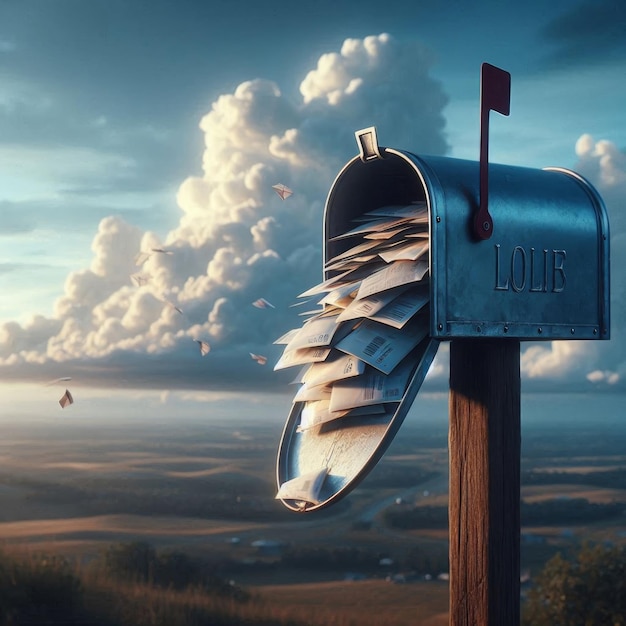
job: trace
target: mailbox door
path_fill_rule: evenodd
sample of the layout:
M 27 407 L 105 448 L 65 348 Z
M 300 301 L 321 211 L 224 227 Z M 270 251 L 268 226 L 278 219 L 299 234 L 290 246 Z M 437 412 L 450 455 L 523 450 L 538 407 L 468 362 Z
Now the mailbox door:
M 304 402 L 294 402 L 283 432 L 279 449 L 277 467 L 277 481 L 279 488 L 289 481 L 316 475 L 321 471 L 328 470 L 315 503 L 294 499 L 283 499 L 284 504 L 295 512 L 314 511 L 336 502 L 352 490 L 373 468 L 391 443 L 412 405 L 436 354 L 439 342 L 427 335 L 402 361 L 410 366 L 410 376 L 401 386 L 402 400 L 383 403 L 384 412 L 370 415 L 342 417 L 314 428 L 302 429 Z M 324 257 L 325 265 L 332 259 L 362 241 L 360 237 L 333 240 L 356 227 L 354 220 L 371 210 L 386 206 L 402 206 L 424 199 L 424 187 L 414 170 L 403 161 L 408 177 L 397 173 L 395 164 L 386 159 L 363 164 L 358 157 L 340 171 L 326 203 L 324 223 Z M 331 278 L 340 272 L 324 271 L 324 280 Z M 427 306 L 424 324 L 429 327 L 429 311 Z M 428 283 L 428 276 L 422 282 Z M 386 184 L 381 184 L 381 176 Z

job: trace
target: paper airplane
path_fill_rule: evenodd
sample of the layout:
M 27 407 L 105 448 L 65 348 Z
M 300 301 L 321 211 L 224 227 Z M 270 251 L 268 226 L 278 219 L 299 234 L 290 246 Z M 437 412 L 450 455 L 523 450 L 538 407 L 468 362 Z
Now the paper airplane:
M 272 186 L 272 187 L 280 197 L 283 201 L 284 200 L 293 194 L 292 190 L 283 184 L 277 184 Z
M 260 298 L 251 303 L 251 304 L 257 308 L 263 309 L 272 308 L 276 308 L 270 302 L 263 298 Z
M 206 356 L 210 351 L 210 347 L 209 343 L 204 341 L 198 340 L 194 340 L 195 342 L 199 344 L 200 352 L 202 356 Z
M 265 365 L 267 362 L 267 357 L 260 355 L 255 354 L 253 353 L 249 353 L 252 359 L 256 361 L 259 365 Z
M 154 252 L 168 255 L 172 255 L 173 253 L 172 251 L 161 248 L 151 248 L 152 252 Z
M 69 390 L 66 389 L 64 395 L 60 398 L 59 403 L 62 409 L 74 403 L 73 398 Z

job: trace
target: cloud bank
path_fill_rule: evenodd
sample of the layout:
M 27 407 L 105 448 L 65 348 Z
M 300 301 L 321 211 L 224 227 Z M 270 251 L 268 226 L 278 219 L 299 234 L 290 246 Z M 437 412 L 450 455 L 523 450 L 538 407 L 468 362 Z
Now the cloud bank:
M 447 151 L 443 110 L 448 100 L 440 84 L 429 75 L 430 55 L 415 44 L 401 44 L 387 34 L 345 41 L 340 51 L 324 54 L 300 83 L 300 100 L 291 102 L 274 82 L 258 79 L 243 82 L 232 93 L 220 96 L 199 123 L 205 142 L 200 175 L 187 177 L 180 185 L 176 199 L 180 214 L 177 226 L 163 236 L 135 227 L 117 215 L 103 218 L 93 238 L 91 266 L 69 274 L 50 318 L 37 314 L 24 324 L 10 322 L 0 326 L 0 371 L 4 380 L 43 380 L 70 375 L 83 384 L 111 387 L 216 390 L 285 390 L 294 373 L 271 371 L 282 350 L 272 340 L 301 323 L 297 308 L 289 308 L 298 294 L 321 279 L 323 204 L 336 173 L 356 152 L 354 130 L 376 124 L 382 143 L 418 153 L 443 154 Z M 626 194 L 626 158 L 613 143 L 584 135 L 576 142 L 577 170 L 595 184 L 608 206 L 612 237 L 612 340 L 608 342 L 556 342 L 524 345 L 521 366 L 526 385 L 621 388 L 626 378 L 626 333 L 619 313 L 626 303 L 626 283 L 622 269 L 626 264 L 626 218 L 623 207 Z M 431 380 L 447 386 L 447 346 L 443 345 L 431 372 Z M 278 182 L 288 185 L 295 193 L 283 202 L 271 187 Z M 276 308 L 259 310 L 251 303 L 265 297 Z M 195 340 L 209 342 L 211 351 L 203 357 Z M 250 353 L 267 356 L 269 364 L 262 366 L 250 358 Z M 139 251 L 151 252 L 146 261 L 137 267 L 135 260 Z
M 270 370 L 281 350 L 271 342 L 289 328 L 302 324 L 296 309 L 289 308 L 298 293 L 321 279 L 322 206 L 335 174 L 356 151 L 353 131 L 375 123 L 386 143 L 433 154 L 446 152 L 443 110 L 447 99 L 440 85 L 429 74 L 430 56 L 415 44 L 401 44 L 387 34 L 345 41 L 340 51 L 324 54 L 300 84 L 301 100 L 292 103 L 274 82 L 258 79 L 241 83 L 233 93 L 220 96 L 200 122 L 206 145 L 202 161 L 202 175 L 189 177 L 180 184 L 176 200 L 181 213 L 178 225 L 163 237 L 140 229 L 113 215 L 102 220 L 92 242 L 91 267 L 70 273 L 50 319 L 37 314 L 27 323 L 8 322 L 0 328 L 0 370 L 5 380 L 44 380 L 67 374 L 86 384 L 106 386 L 211 389 L 240 388 L 253 389 L 282 388 L 291 375 Z M 280 181 L 293 189 L 295 194 L 283 202 L 271 188 Z M 173 254 L 153 252 L 139 268 L 135 263 L 137 252 L 163 248 Z M 260 297 L 267 298 L 276 308 L 262 311 L 251 304 Z M 203 358 L 194 339 L 210 343 L 212 351 Z M 250 358 L 250 352 L 269 357 L 265 368 Z M 131 274 L 141 274 L 141 280 L 131 281 Z

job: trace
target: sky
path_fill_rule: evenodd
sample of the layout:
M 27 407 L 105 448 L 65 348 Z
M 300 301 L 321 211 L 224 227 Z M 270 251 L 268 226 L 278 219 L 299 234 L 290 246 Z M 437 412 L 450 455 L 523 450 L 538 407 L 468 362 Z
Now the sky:
M 273 0 L 256 3 L 144 0 L 0 0 L 0 373 L 4 402 L 40 407 L 52 393 L 45 382 L 70 375 L 82 398 L 100 401 L 123 389 L 137 411 L 146 406 L 241 397 L 242 392 L 284 394 L 294 373 L 271 371 L 282 350 L 272 341 L 302 321 L 291 305 L 298 294 L 322 279 L 322 212 L 328 190 L 341 167 L 357 153 L 353 131 L 376 125 L 381 144 L 419 153 L 478 159 L 480 63 L 489 62 L 512 73 L 511 116 L 491 115 L 490 161 L 532 167 L 563 166 L 581 173 L 597 187 L 606 204 L 611 225 L 612 339 L 608 342 L 548 342 L 523 344 L 521 361 L 524 390 L 624 391 L 626 380 L 626 339 L 624 334 L 626 213 L 626 4 L 620 1 L 514 1 L 364 0 L 358 3 L 324 0 L 296 3 Z M 444 344 L 426 383 L 437 389 L 447 388 L 447 348 Z M 152 253 L 142 266 L 135 265 L 137 252 L 163 247 L 173 254 Z M 271 188 L 280 181 L 295 191 L 283 202 Z M 276 308 L 259 310 L 250 303 L 263 296 Z M 211 352 L 202 358 L 194 339 L 210 342 Z M 268 356 L 266 367 L 250 359 L 250 353 Z M 140 287 L 129 277 L 137 272 L 149 279 Z

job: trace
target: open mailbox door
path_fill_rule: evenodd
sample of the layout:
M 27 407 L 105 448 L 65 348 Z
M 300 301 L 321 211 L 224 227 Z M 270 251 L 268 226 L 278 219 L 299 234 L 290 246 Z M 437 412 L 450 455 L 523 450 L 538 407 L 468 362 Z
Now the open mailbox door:
M 313 343 L 323 335 L 323 320 L 327 319 L 335 334 L 319 351 L 324 360 L 310 365 L 302 377 L 304 383 L 295 398 L 281 440 L 277 466 L 278 496 L 288 508 L 297 511 L 313 511 L 335 502 L 352 490 L 376 464 L 393 439 L 411 406 L 436 354 L 438 342 L 430 337 L 429 214 L 420 184 L 388 194 L 368 173 L 380 171 L 375 162 L 356 157 L 338 175 L 327 200 L 324 222 L 324 283 L 319 286 L 325 313 L 310 323 L 313 333 L 308 338 Z M 365 167 L 359 175 L 352 168 Z M 364 177 L 360 184 L 353 177 Z M 316 385 L 321 379 L 326 387 Z
M 316 346 L 318 353 L 301 380 L 304 384 L 295 398 L 279 446 L 277 465 L 278 498 L 292 511 L 314 511 L 337 501 L 355 487 L 376 464 L 393 439 L 412 404 L 436 354 L 439 341 L 460 338 L 511 338 L 524 340 L 609 339 L 609 243 L 608 220 L 602 199 L 589 182 L 574 172 L 560 168 L 535 169 L 490 164 L 489 206 L 493 220 L 488 237 L 476 237 L 473 221 L 479 201 L 479 162 L 419 155 L 378 145 L 373 127 L 356 133 L 361 153 L 345 165 L 330 188 L 324 215 L 324 281 L 316 292 L 323 294 L 324 313 L 304 324 L 309 342 L 287 344 L 285 356 L 294 354 L 294 346 Z M 339 362 L 345 369 L 326 367 L 335 373 L 324 380 L 324 364 Z

